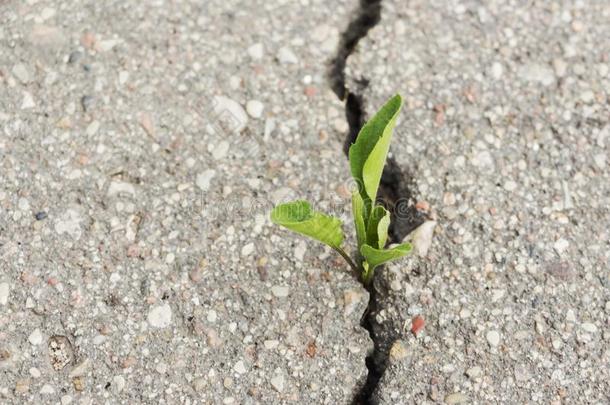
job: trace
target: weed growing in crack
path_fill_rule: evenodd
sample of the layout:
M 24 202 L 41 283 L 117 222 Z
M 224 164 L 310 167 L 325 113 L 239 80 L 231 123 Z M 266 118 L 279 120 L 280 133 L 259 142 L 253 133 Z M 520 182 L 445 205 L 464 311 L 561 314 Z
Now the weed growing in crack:
M 411 251 L 411 245 L 407 243 L 385 248 L 391 219 L 390 214 L 382 205 L 377 204 L 377 194 L 397 117 L 402 105 L 401 95 L 395 95 L 362 128 L 349 150 L 349 158 L 352 177 L 358 186 L 352 193 L 352 211 L 358 244 L 356 253 L 353 258 L 343 249 L 344 236 L 340 219 L 313 210 L 309 202 L 301 200 L 278 205 L 271 211 L 271 220 L 276 224 L 324 243 L 340 254 L 357 274 L 365 285 L 369 286 L 373 278 L 375 268 L 386 262 L 400 258 Z

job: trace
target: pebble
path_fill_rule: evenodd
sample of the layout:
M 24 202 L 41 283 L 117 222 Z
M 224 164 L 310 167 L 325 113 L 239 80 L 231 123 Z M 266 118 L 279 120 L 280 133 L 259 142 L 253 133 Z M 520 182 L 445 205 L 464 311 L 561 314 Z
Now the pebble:
M 569 246 L 569 242 L 566 240 L 562 238 L 560 238 L 554 243 L 553 247 L 558 254 L 561 255 Z
M 503 68 L 502 64 L 498 62 L 494 62 L 491 68 L 491 74 L 494 79 L 497 80 L 501 78 L 503 74 Z
M 243 361 L 240 360 L 235 364 L 234 369 L 238 374 L 243 374 L 247 372 L 247 370 L 245 366 Z
M 6 305 L 8 302 L 8 300 L 10 292 L 10 287 L 8 283 L 4 282 L 0 284 L 0 305 Z
M 249 100 L 246 105 L 246 110 L 247 112 L 251 117 L 256 119 L 261 118 L 264 108 L 264 106 L 262 102 L 258 100 Z
M 29 335 L 28 339 L 31 344 L 35 346 L 40 345 L 43 341 L 43 337 L 41 331 L 37 328 Z
M 283 47 L 281 48 L 280 48 L 277 55 L 278 59 L 281 64 L 294 64 L 298 63 L 298 59 L 297 57 L 291 49 L 287 47 Z
M 223 96 L 216 96 L 213 100 L 213 111 L 214 115 L 213 119 L 217 120 L 219 124 L 221 124 L 223 130 L 227 131 L 233 134 L 241 132 L 246 126 L 248 122 L 248 116 L 242 106 L 236 101 L 230 98 Z M 214 126 L 218 129 L 218 124 Z
M 554 71 L 549 67 L 545 65 L 539 64 L 531 64 L 522 66 L 518 70 L 518 75 L 524 80 L 530 82 L 536 82 L 548 87 L 550 85 L 555 81 Z
M 488 332 L 487 331 L 486 338 L 489 344 L 493 347 L 495 347 L 499 345 L 500 341 L 500 336 L 499 332 L 495 330 L 492 330 Z
M 433 233 L 437 223 L 436 221 L 426 221 L 415 230 L 412 234 L 411 238 L 414 250 L 416 254 L 420 257 L 425 257 L 428 252 L 432 242 Z
M 209 311 L 207 317 L 207 321 L 211 323 L 215 323 L 217 319 L 217 312 L 213 309 Z
M 445 403 L 448 404 L 459 404 L 464 403 L 468 401 L 468 397 L 465 395 L 461 393 L 454 393 L 447 395 L 444 399 Z
M 196 185 L 203 191 L 207 191 L 209 190 L 211 181 L 214 177 L 216 173 L 215 170 L 211 169 L 207 169 L 197 175 L 196 180 Z
M 171 323 L 172 317 L 172 313 L 170 305 L 166 303 L 154 307 L 149 311 L 148 318 L 148 323 L 152 326 L 158 328 L 163 328 L 168 327 Z
M 12 71 L 13 75 L 21 82 L 24 84 L 28 84 L 31 80 L 31 77 L 25 65 L 21 64 L 17 64 L 13 67 Z
M 469 378 L 474 379 L 478 377 L 482 374 L 482 370 L 479 366 L 475 366 L 470 368 L 466 371 L 466 374 Z
M 220 141 L 212 150 L 212 157 L 216 160 L 221 160 L 225 158 L 229 150 L 230 146 L 228 142 L 226 141 Z
M 33 98 L 31 94 L 28 92 L 24 92 L 23 94 L 23 98 L 21 106 L 21 109 L 29 109 L 35 107 L 35 103 Z
M 278 374 L 271 378 L 271 384 L 275 390 L 279 392 L 279 393 L 283 392 L 285 384 L 285 379 L 283 375 L 282 374 Z
M 285 286 L 273 286 L 271 289 L 274 296 L 278 298 L 283 298 L 288 296 L 289 294 L 289 287 Z
M 107 196 L 112 197 L 114 196 L 127 195 L 134 197 L 136 196 L 136 191 L 134 186 L 130 183 L 125 182 L 121 181 L 112 181 L 109 185 L 107 193 Z
M 597 327 L 595 324 L 591 323 L 582 323 L 581 326 L 582 329 L 587 332 L 592 333 L 596 333 L 597 331 Z
M 114 388 L 117 393 L 119 393 L 123 391 L 126 385 L 126 381 L 124 377 L 119 375 L 113 377 L 113 382 Z
M 40 392 L 40 394 L 45 395 L 50 395 L 55 393 L 55 389 L 50 385 L 48 384 L 44 384 L 41 389 Z
M 73 378 L 78 377 L 85 375 L 90 363 L 90 359 L 84 359 L 76 366 L 73 369 L 69 374 L 69 377 Z
M 248 55 L 254 60 L 261 60 L 264 54 L 264 48 L 262 44 L 260 43 L 256 43 L 252 45 L 247 49 L 247 51 Z
M 255 248 L 254 243 L 249 243 L 245 245 L 244 245 L 241 250 L 241 255 L 244 257 L 246 257 L 250 255 L 254 252 Z

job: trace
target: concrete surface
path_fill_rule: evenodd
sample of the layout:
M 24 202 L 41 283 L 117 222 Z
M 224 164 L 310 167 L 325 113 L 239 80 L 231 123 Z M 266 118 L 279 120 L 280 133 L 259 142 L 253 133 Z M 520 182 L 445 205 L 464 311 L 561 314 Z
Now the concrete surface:
M 349 403 L 366 377 L 365 356 L 371 345 L 367 331 L 358 326 L 369 296 L 332 252 L 273 227 L 267 217 L 272 201 L 307 196 L 324 209 L 332 198 L 346 202 L 342 181 L 350 175 L 341 152 L 341 137 L 346 128 L 342 106 L 325 84 L 326 63 L 335 51 L 340 27 L 347 23 L 351 2 L 293 1 L 47 1 L 2 1 L 0 15 L 0 403 L 26 403 Z
M 364 110 L 372 112 L 395 92 L 401 92 L 406 103 L 391 150 L 401 166 L 410 169 L 416 179 L 419 204 L 437 223 L 430 249 L 423 255 L 389 267 L 376 280 L 377 309 L 373 317 L 374 330 L 389 356 L 388 366 L 372 399 L 384 404 L 411 403 L 610 403 L 610 171 L 608 167 L 610 140 L 609 106 L 610 4 L 604 1 L 575 2 L 465 1 L 436 2 L 384 0 L 381 21 L 360 44 L 348 61 L 348 80 L 369 79 Z M 410 332 L 413 317 L 420 315 L 426 324 L 416 337 Z M 417 244 L 426 244 L 425 232 L 417 238 Z

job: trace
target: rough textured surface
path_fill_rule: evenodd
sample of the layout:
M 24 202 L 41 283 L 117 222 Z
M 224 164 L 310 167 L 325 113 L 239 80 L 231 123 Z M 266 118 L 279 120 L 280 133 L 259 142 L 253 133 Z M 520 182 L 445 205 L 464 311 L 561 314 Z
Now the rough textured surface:
M 384 0 L 381 21 L 358 46 L 358 52 L 349 59 L 348 78 L 371 80 L 364 96 L 369 114 L 398 90 L 407 99 L 392 149 L 399 164 L 415 173 L 422 207 L 431 206 L 430 216 L 439 221 L 426 256 L 387 268 L 376 281 L 378 307 L 373 319 L 374 330 L 389 355 L 388 367 L 372 399 L 379 403 L 606 403 L 610 401 L 610 313 L 609 278 L 610 172 L 608 165 L 610 139 L 609 104 L 610 8 L 608 2 L 547 2 L 491 1 L 441 2 Z M 414 315 L 424 317 L 425 325 L 415 338 L 410 331 Z
M 369 298 L 341 261 L 329 251 L 271 226 L 266 216 L 271 202 L 285 198 L 308 197 L 322 210 L 347 201 L 343 179 L 349 175 L 339 136 L 347 130 L 342 107 L 325 83 L 325 63 L 332 56 L 352 3 L 335 2 L 331 9 L 323 1 L 154 1 L 125 3 L 121 1 L 26 1 L 2 1 L 0 20 L 0 403 L 21 403 L 341 403 L 349 402 L 367 374 L 364 358 L 371 345 L 367 332 L 358 325 Z

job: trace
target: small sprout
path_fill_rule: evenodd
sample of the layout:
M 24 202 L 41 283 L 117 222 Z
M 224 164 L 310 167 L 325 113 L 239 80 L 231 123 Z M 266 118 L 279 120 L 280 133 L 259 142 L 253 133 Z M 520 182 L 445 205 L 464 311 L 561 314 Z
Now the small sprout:
M 374 117 L 366 123 L 360 131 L 355 143 L 351 145 L 349 152 L 351 174 L 359 188 L 352 193 L 352 210 L 358 246 L 353 260 L 342 247 L 344 236 L 340 219 L 314 211 L 309 203 L 301 200 L 278 205 L 271 211 L 271 221 L 276 224 L 324 243 L 340 254 L 366 285 L 370 284 L 373 278 L 375 268 L 386 262 L 397 259 L 409 253 L 412 248 L 408 243 L 397 245 L 386 250 L 390 222 L 390 213 L 382 206 L 376 203 L 377 194 L 383 170 L 389 149 L 393 130 L 403 102 L 399 94 L 388 101 Z

